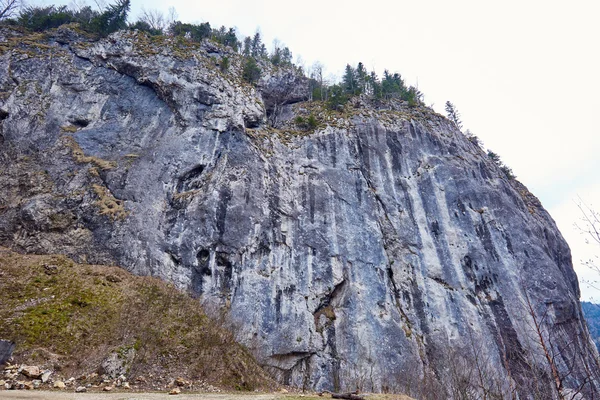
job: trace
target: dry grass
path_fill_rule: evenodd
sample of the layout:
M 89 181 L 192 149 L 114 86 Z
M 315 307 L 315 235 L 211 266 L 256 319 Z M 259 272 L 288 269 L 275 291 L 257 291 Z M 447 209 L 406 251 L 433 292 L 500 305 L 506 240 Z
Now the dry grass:
M 101 215 L 105 215 L 109 217 L 112 221 L 121 220 L 125 219 L 128 215 L 128 211 L 124 209 L 123 201 L 115 198 L 109 190 L 105 187 L 97 184 L 93 184 L 92 187 L 98 199 L 95 204 L 99 209 Z
M 64 139 L 67 147 L 71 149 L 74 160 L 78 163 L 89 163 L 102 170 L 110 170 L 116 168 L 117 166 L 116 162 L 112 161 L 108 161 L 97 157 L 86 156 L 81 148 L 74 138 L 70 136 L 66 136 Z M 71 127 L 64 127 L 60 129 L 66 132 L 71 132 L 66 130 Z
M 66 133 L 74 133 L 78 130 L 76 126 L 72 125 L 61 126 L 61 132 Z
M 257 365 L 248 351 L 234 341 L 232 334 L 210 320 L 203 312 L 198 302 L 169 284 L 154 278 L 133 276 L 120 268 L 78 264 L 64 256 L 43 256 L 21 255 L 0 247 L 0 337 L 17 342 L 16 359 L 20 362 L 45 365 L 60 370 L 64 376 L 77 376 L 94 372 L 106 356 L 113 352 L 122 353 L 134 348 L 136 353 L 128 378 L 132 380 L 138 375 L 172 377 L 181 376 L 191 380 L 201 380 L 227 388 L 240 390 L 269 389 L 274 385 Z

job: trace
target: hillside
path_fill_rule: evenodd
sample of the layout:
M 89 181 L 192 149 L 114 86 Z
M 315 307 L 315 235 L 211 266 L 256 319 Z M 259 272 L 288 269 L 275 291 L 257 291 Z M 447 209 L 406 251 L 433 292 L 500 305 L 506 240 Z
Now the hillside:
M 40 256 L 19 254 L 0 247 L 0 338 L 12 340 L 17 344 L 14 364 L 34 365 L 53 372 L 47 387 L 54 381 L 77 378 L 70 386 L 90 384 L 108 386 L 127 381 L 133 389 L 163 389 L 177 378 L 185 380 L 185 389 L 206 390 L 240 390 L 269 389 L 275 387 L 247 350 L 235 342 L 231 333 L 204 314 L 197 300 L 182 293 L 169 284 L 155 278 L 134 276 L 120 268 L 76 263 L 64 256 L 56 255 Z M 28 380 L 20 375 L 19 380 Z

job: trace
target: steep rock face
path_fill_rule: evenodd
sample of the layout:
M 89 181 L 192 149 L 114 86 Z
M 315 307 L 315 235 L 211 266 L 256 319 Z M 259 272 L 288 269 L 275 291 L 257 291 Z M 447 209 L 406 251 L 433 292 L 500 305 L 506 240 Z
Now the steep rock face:
M 552 378 L 534 324 L 539 320 L 567 387 L 575 388 L 595 371 L 594 354 L 578 303 L 579 291 L 568 247 L 548 214 L 522 184 L 506 178 L 495 165 L 444 118 L 421 106 L 413 109 L 398 101 L 379 105 L 357 101 L 343 113 L 326 111 L 316 104 L 298 102 L 306 98 L 305 80 L 290 71 L 265 68 L 257 90 L 241 81 L 241 62 L 236 55 L 207 42 L 192 49 L 170 39 L 150 39 L 140 34 L 121 32 L 99 42 L 87 42 L 65 28 L 47 38 L 2 31 L 0 35 L 9 44 L 0 55 L 0 162 L 0 244 L 31 252 L 61 252 L 89 262 L 121 265 L 135 273 L 158 275 L 198 294 L 206 305 L 227 315 L 238 335 L 268 370 L 285 383 L 321 389 L 401 390 L 426 378 L 450 386 L 459 361 L 483 360 L 503 389 L 516 388 L 522 395 L 551 388 Z M 319 127 L 311 132 L 296 129 L 292 118 L 311 113 L 318 116 Z M 227 54 L 233 61 L 229 71 L 220 71 L 220 59 Z

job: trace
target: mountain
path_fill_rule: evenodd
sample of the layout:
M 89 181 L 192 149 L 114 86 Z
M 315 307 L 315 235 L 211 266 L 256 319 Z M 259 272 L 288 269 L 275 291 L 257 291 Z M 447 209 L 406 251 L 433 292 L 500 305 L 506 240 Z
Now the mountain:
M 583 313 L 591 336 L 594 343 L 596 347 L 600 349 L 600 305 L 590 302 L 582 301 L 581 304 Z
M 182 38 L 152 37 L 133 31 L 120 31 L 100 40 L 88 38 L 73 27 L 65 26 L 41 35 L 2 28 L 0 64 L 0 244 L 27 253 L 61 253 L 82 262 L 122 266 L 135 274 L 157 276 L 198 297 L 210 315 L 226 317 L 238 340 L 250 349 L 264 369 L 282 383 L 313 389 L 405 392 L 419 398 L 461 397 L 461 393 L 519 393 L 519 397 L 553 398 L 557 393 L 597 393 L 597 353 L 589 337 L 579 302 L 579 289 L 569 249 L 549 214 L 527 188 L 507 174 L 447 119 L 421 104 L 393 98 L 380 100 L 354 95 L 347 104 L 331 107 L 320 101 L 309 101 L 309 81 L 295 68 L 260 62 L 261 77 L 252 85 L 244 79 L 245 57 L 214 42 L 191 43 Z

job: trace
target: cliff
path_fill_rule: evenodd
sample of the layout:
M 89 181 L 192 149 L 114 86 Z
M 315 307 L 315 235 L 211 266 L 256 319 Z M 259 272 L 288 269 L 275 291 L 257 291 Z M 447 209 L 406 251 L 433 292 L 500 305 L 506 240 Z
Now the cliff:
M 356 97 L 343 110 L 331 111 L 318 102 L 309 102 L 307 81 L 292 69 L 263 65 L 263 76 L 255 87 L 241 80 L 243 59 L 232 51 L 207 41 L 197 45 L 174 39 L 122 31 L 100 41 L 89 41 L 67 26 L 47 35 L 32 35 L 6 29 L 0 31 L 0 105 L 0 244 L 27 253 L 62 253 L 82 262 L 120 265 L 136 274 L 158 276 L 196 294 L 207 308 L 226 315 L 238 338 L 268 371 L 283 383 L 318 389 L 355 389 L 378 391 L 412 391 L 423 382 L 438 393 L 451 392 L 470 370 L 469 380 L 486 373 L 484 386 L 499 391 L 549 395 L 558 375 L 566 390 L 596 391 L 597 363 L 578 301 L 579 290 L 568 247 L 550 216 L 521 183 L 510 179 L 447 120 L 424 106 L 410 107 L 402 101 L 375 102 Z M 296 117 L 314 115 L 316 128 L 297 127 Z M 228 69 L 221 68 L 224 56 L 232 61 Z M 557 373 L 546 363 L 549 352 Z

